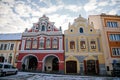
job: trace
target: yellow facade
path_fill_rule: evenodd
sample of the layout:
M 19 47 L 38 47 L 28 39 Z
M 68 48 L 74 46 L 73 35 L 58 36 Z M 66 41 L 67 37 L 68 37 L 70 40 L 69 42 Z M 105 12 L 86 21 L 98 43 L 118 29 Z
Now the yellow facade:
M 19 47 L 21 39 L 20 38 L 16 39 L 12 38 L 14 36 L 12 35 L 17 35 L 15 34 L 0 34 L 0 38 L 1 36 L 0 41 L 0 62 L 6 62 L 10 63 L 16 67 L 16 65 L 17 59 L 16 59 L 18 55 Z M 12 37 L 8 39 L 7 37 L 9 37 L 7 36 Z M 3 35 L 4 35 L 5 38 L 2 38 Z M 20 36 L 19 34 L 18 36 Z
M 93 24 L 88 24 L 87 20 L 80 16 L 76 19 L 75 19 L 73 24 L 71 25 L 69 22 L 68 31 L 67 29 L 64 33 L 65 37 L 64 40 L 65 44 L 64 42 L 65 48 L 65 73 L 68 74 L 74 74 L 74 73 L 79 74 L 89 74 L 88 69 L 89 68 L 85 66 L 89 64 L 87 64 L 87 61 L 91 60 L 95 61 L 94 67 L 93 65 L 94 68 L 95 66 L 95 74 L 102 74 L 100 75 L 105 74 L 101 72 L 105 72 L 104 62 L 105 64 L 104 58 L 102 46 L 101 41 L 101 35 L 99 30 L 94 29 Z M 73 69 L 73 72 L 72 71 L 72 70 L 71 71 L 68 69 L 72 69 Z M 74 69 L 76 66 L 77 69 Z M 73 64 L 74 66 L 70 65 Z M 96 63 L 97 62 L 98 60 L 98 63 Z M 70 66 L 72 67 L 69 67 Z

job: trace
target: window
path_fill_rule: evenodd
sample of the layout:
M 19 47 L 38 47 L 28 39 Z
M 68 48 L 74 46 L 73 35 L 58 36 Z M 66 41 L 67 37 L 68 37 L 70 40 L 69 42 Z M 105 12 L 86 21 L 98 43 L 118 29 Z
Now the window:
M 75 49 L 75 43 L 76 42 L 72 41 L 70 43 L 70 49 Z
M 4 44 L 4 50 L 7 50 L 7 44 Z
M 9 56 L 8 61 L 10 64 L 12 61 L 12 56 Z
M 26 40 L 26 49 L 30 49 L 31 47 L 31 40 Z
M 32 45 L 32 49 L 37 49 L 37 41 L 38 40 L 34 39 Z
M 39 49 L 44 49 L 44 39 L 45 38 L 41 37 L 39 43 Z
M 96 49 L 96 45 L 95 41 L 91 41 L 90 45 L 91 43 L 91 49 Z
M 112 55 L 116 56 L 120 56 L 120 48 L 112 48 Z
M 5 66 L 3 67 L 8 69 L 12 66 L 8 65 L 4 65 Z
M 0 50 L 3 50 L 3 44 L 0 45 Z
M 43 24 L 42 27 L 41 31 L 45 31 L 45 26 Z
M 13 50 L 14 46 L 14 44 L 11 44 L 10 50 Z
M 51 39 L 47 39 L 46 42 L 46 48 L 50 48 L 50 43 L 51 45 L 50 40 Z
M 107 23 L 107 27 L 110 27 L 117 28 L 118 26 L 117 22 L 112 22 L 108 21 Z
M 84 32 L 82 27 L 81 29 L 80 27 L 79 32 L 82 33 Z
M 58 39 L 53 39 L 52 46 L 52 48 L 58 48 Z
M 109 37 L 111 41 L 120 41 L 120 34 L 110 34 Z
M 81 49 L 85 49 L 86 48 L 85 41 L 80 41 L 80 45 Z
M 70 31 L 73 32 L 72 28 Z

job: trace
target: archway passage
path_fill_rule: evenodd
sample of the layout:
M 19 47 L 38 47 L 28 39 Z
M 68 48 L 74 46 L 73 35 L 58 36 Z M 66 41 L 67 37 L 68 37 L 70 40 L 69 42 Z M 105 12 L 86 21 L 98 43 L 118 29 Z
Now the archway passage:
M 53 56 L 50 56 L 46 57 L 46 58 L 44 62 L 44 66 L 43 64 L 44 70 L 46 72 L 58 72 L 59 70 L 59 61 L 57 57 Z
M 32 56 L 28 56 L 24 59 L 23 64 L 25 64 L 25 70 L 33 70 L 33 71 L 37 69 L 38 62 L 36 57 Z
M 87 60 L 86 69 L 88 75 L 96 74 L 96 68 L 95 65 L 96 67 L 95 61 L 96 60 Z
M 58 71 L 59 69 L 59 63 L 57 58 L 54 58 L 52 61 L 52 70 L 54 71 Z
M 0 62 L 4 62 L 4 58 L 5 59 L 3 56 L 0 56 Z
M 77 73 L 77 62 L 75 61 L 67 61 L 66 64 L 66 73 Z

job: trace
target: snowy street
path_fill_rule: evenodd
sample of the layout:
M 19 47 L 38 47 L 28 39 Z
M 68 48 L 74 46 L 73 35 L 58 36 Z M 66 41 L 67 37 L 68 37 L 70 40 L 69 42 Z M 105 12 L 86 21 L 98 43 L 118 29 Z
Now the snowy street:
M 120 78 L 116 77 L 100 77 L 90 76 L 86 76 L 72 75 L 62 75 L 52 74 L 38 73 L 23 72 L 18 72 L 18 74 L 16 75 L 9 75 L 4 77 L 0 77 L 0 80 L 120 80 Z

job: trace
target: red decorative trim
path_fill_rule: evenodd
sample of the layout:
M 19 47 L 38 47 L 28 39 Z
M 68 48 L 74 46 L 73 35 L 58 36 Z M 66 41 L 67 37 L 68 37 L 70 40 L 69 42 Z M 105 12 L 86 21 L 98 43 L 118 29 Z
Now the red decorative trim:
M 58 36 L 57 41 L 57 49 L 59 49 L 59 40 L 60 38 Z
M 99 74 L 99 62 L 100 61 L 96 60 L 96 69 L 97 67 L 96 73 Z
M 37 49 L 39 49 L 39 36 L 37 39 Z
M 65 49 L 64 44 L 64 35 L 62 35 L 63 40 L 62 38 L 62 43 L 63 51 Z
M 86 64 L 86 60 L 84 60 L 84 73 L 87 74 L 86 68 L 87 68 Z
M 26 50 L 26 44 L 27 38 L 25 39 L 24 50 Z
M 44 37 L 44 49 L 46 49 L 46 37 Z
M 52 50 L 52 42 L 53 38 L 51 36 L 51 44 L 50 45 Z
M 32 50 L 33 40 L 35 39 L 31 38 L 31 43 L 30 50 Z

